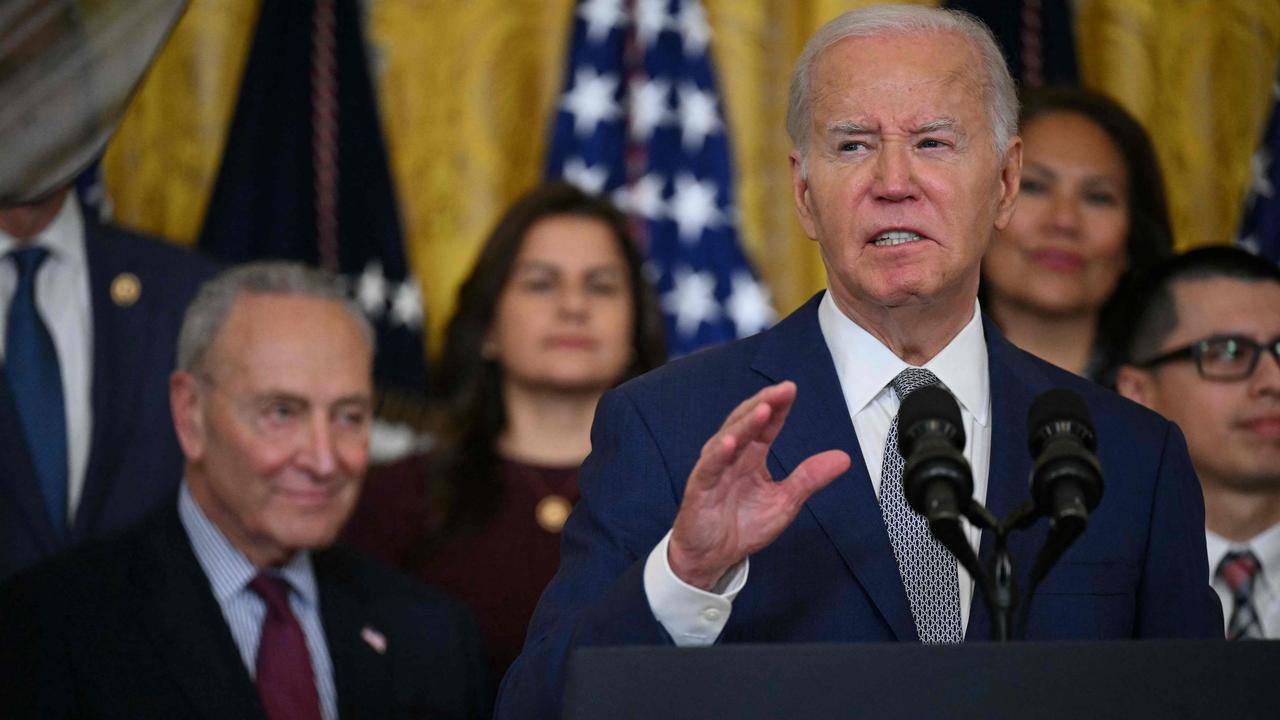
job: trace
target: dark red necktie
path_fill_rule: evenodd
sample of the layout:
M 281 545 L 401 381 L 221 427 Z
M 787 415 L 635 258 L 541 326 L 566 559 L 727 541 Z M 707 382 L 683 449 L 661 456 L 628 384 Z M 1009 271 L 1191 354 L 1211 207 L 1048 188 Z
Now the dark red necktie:
M 308 648 L 302 628 L 290 608 L 288 600 L 288 586 L 283 579 L 260 573 L 248 586 L 265 601 L 267 610 L 264 618 L 256 663 L 257 685 L 262 703 L 270 720 L 322 720 Z

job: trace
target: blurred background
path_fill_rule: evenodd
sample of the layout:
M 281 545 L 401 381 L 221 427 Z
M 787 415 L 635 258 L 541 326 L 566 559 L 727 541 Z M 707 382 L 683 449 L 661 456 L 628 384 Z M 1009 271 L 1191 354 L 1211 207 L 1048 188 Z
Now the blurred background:
M 575 122 L 566 93 L 574 85 L 575 41 L 616 38 L 629 58 L 651 49 L 635 39 L 656 7 L 649 19 L 679 33 L 686 47 L 709 32 L 708 75 L 690 75 L 711 100 L 710 132 L 722 129 L 726 145 L 721 224 L 731 227 L 781 317 L 826 284 L 815 247 L 799 232 L 790 196 L 784 116 L 789 73 L 806 37 L 830 17 L 865 3 L 852 0 L 702 0 L 700 18 L 677 2 L 534 0 L 334 0 L 331 61 L 339 64 L 341 121 L 342 145 L 339 167 L 377 195 L 379 167 L 386 166 L 388 198 L 357 209 L 380 242 L 401 242 L 403 269 L 374 252 L 338 264 L 355 278 L 366 277 L 367 299 L 418 332 L 412 339 L 436 349 L 459 284 L 487 233 L 511 201 L 548 174 L 572 175 L 565 152 L 551 149 L 558 124 Z M 186 245 L 210 244 L 232 260 L 248 253 L 225 238 L 255 233 L 246 203 L 280 185 L 281 169 L 311 150 L 294 148 L 323 130 L 307 100 L 314 95 L 314 1 L 192 0 L 188 3 L 15 2 L 33 12 L 61 6 L 88 17 L 148 5 L 163 27 L 178 17 L 167 39 L 135 17 L 128 33 L 94 37 L 96 62 L 143 49 L 154 35 L 159 51 L 132 94 L 100 161 L 101 206 L 114 222 Z M 1269 164 L 1259 150 L 1273 106 L 1280 55 L 1280 0 L 991 0 L 947 3 L 977 13 L 995 29 L 1022 84 L 1078 83 L 1110 94 L 1142 121 L 1151 133 L 1165 171 L 1177 248 L 1235 242 L 1251 187 L 1265 191 Z M 635 105 L 623 83 L 612 88 L 622 112 Z M 219 188 L 219 174 L 240 174 L 233 188 Z M 368 72 L 347 83 L 352 63 L 362 64 Z M 338 236 L 363 235 L 368 228 L 341 227 Z M 667 103 L 680 113 L 676 88 Z M 12 128 L 0 125 L 10 149 Z M 663 199 L 674 202 L 670 178 Z M 212 214 L 211 202 L 231 209 Z M 609 188 L 630 180 L 610 177 Z

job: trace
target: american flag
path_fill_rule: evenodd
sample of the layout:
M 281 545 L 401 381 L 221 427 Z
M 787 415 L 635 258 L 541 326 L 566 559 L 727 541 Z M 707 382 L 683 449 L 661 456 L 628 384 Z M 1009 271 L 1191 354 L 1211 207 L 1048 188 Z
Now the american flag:
M 768 292 L 758 280 L 740 245 L 733 202 L 733 176 L 728 138 L 709 53 L 710 29 L 698 0 L 579 0 L 576 5 L 564 94 L 559 99 L 546 175 L 565 179 L 591 193 L 606 194 L 631 217 L 649 257 L 649 271 L 665 313 L 669 347 L 675 355 L 758 332 L 775 319 Z
M 1263 140 L 1250 161 L 1250 183 L 1245 203 L 1245 210 L 1240 229 L 1238 245 L 1275 262 L 1280 262 L 1280 196 L 1277 192 L 1280 188 L 1280 72 L 1272 90 L 1273 104 Z

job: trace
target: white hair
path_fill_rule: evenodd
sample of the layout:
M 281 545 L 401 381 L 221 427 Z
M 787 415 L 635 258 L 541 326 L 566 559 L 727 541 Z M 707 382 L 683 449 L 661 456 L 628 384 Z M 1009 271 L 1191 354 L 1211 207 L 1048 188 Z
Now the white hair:
M 296 262 L 272 260 L 246 263 L 224 271 L 202 285 L 186 311 L 178 339 L 176 365 L 178 370 L 193 373 L 204 370 L 209 350 L 235 304 L 242 296 L 259 294 L 307 297 L 335 302 L 342 306 L 361 331 L 372 353 L 375 346 L 375 332 L 369 320 L 349 297 L 343 280 L 331 273 Z
M 911 5 L 882 5 L 852 10 L 826 23 L 809 39 L 796 64 L 791 81 L 786 126 L 794 147 L 801 153 L 803 163 L 807 153 L 812 115 L 811 83 L 813 66 L 820 55 L 834 44 L 848 38 L 862 38 L 925 33 L 955 33 L 967 38 L 978 52 L 985 72 L 980 81 L 988 102 L 995 153 L 1003 159 L 1010 139 L 1017 133 L 1018 103 L 1016 89 L 1003 55 L 990 31 L 981 21 L 962 11 Z

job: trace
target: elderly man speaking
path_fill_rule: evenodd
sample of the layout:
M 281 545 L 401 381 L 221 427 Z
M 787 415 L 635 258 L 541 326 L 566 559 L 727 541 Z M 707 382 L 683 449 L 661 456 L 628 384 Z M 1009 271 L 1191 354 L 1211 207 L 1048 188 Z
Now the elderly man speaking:
M 1054 387 L 1081 394 L 1097 423 L 1100 458 L 1110 485 L 1086 532 L 1038 588 L 1027 627 L 1029 638 L 1221 637 L 1221 609 L 1206 581 L 1202 502 L 1183 439 L 1170 422 L 1013 348 L 981 315 L 977 303 L 980 260 L 992 234 L 1008 222 L 1018 193 L 1021 161 L 1013 83 L 988 29 L 966 15 L 930 8 L 889 6 L 852 11 L 828 23 L 808 42 L 793 76 L 788 120 L 794 200 L 804 231 L 819 244 L 830 287 L 766 333 L 670 364 L 606 394 L 597 410 L 590 456 L 580 472 L 582 499 L 565 529 L 561 566 L 533 618 L 523 653 L 502 682 L 498 717 L 555 717 L 563 688 L 565 663 L 572 647 L 590 645 L 740 642 L 906 641 L 953 642 L 989 637 L 991 621 L 968 578 L 903 501 L 894 419 L 904 394 L 939 381 L 959 400 L 977 499 L 1003 514 L 1028 498 L 1027 413 L 1034 396 Z M 1041 533 L 1015 537 L 1011 549 L 1023 574 L 1044 538 Z

